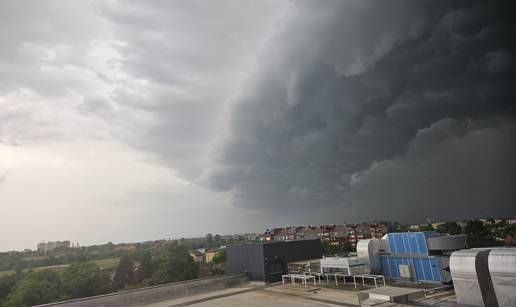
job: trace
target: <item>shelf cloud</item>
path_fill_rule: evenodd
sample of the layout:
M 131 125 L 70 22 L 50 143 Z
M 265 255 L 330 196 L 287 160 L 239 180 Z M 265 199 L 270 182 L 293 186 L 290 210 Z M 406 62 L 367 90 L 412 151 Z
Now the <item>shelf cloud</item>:
M 417 222 L 427 218 L 446 219 L 491 215 L 516 215 L 516 142 L 516 79 L 516 24 L 514 3 L 463 1 L 238 1 L 215 2 L 195 1 L 100 1 L 78 2 L 56 1 L 7 1 L 0 12 L 0 208 L 12 219 L 0 225 L 0 249 L 28 247 L 37 241 L 67 239 L 80 242 L 125 241 L 257 230 L 273 225 L 312 223 L 337 223 L 378 219 Z M 20 223 L 31 225 L 14 239 L 1 234 Z M 90 232 L 90 222 L 102 220 L 96 233 Z M 209 212 L 210 220 L 199 223 L 199 212 Z M 49 228 L 46 221 L 61 222 L 60 229 Z M 61 238 L 64 228 L 72 238 Z M 114 224 L 108 216 L 121 216 Z
M 296 3 L 292 16 L 269 44 L 264 54 L 262 68 L 238 98 L 231 118 L 230 137 L 222 146 L 216 164 L 205 171 L 203 181 L 215 189 L 231 191 L 235 205 L 251 209 L 274 210 L 283 214 L 302 212 L 309 216 L 311 209 L 338 208 L 343 218 L 419 220 L 427 217 L 436 218 L 499 214 L 514 214 L 516 163 L 515 123 L 514 32 L 515 20 L 506 8 L 492 3 L 459 3 L 455 6 L 443 3 L 393 1 L 388 3 L 362 1 L 328 3 L 321 5 Z

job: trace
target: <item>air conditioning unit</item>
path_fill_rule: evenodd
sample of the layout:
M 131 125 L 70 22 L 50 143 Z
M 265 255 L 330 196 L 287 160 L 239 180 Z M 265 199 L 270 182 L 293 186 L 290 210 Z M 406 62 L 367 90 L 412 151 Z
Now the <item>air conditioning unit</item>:
M 405 278 L 410 279 L 412 278 L 412 271 L 410 265 L 403 265 L 401 264 L 397 267 L 399 268 L 400 276 L 401 278 Z

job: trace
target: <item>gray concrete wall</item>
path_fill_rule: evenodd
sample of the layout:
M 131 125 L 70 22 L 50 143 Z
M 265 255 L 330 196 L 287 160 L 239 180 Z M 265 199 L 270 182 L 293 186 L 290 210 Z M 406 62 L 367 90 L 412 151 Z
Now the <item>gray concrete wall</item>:
M 248 276 L 244 272 L 239 274 L 228 274 L 220 276 L 196 279 L 188 281 L 179 282 L 157 286 L 138 289 L 85 298 L 78 299 L 41 305 L 37 306 L 82 307 L 107 306 L 126 306 L 144 304 L 150 303 L 158 301 L 189 296 L 226 288 L 250 282 Z

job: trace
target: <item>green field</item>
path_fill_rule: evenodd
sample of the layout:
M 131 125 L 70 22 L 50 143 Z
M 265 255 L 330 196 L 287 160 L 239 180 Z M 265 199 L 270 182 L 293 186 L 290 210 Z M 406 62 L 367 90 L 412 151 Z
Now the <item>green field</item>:
M 108 258 L 104 259 L 94 260 L 91 261 L 104 270 L 109 269 L 113 269 L 117 267 L 119 263 L 120 259 L 119 257 L 115 258 Z M 71 264 L 61 264 L 63 265 L 58 265 L 39 267 L 31 268 L 27 268 L 23 270 L 25 272 L 31 270 L 35 271 L 46 270 L 62 271 Z M 0 271 L 0 277 L 11 274 L 15 274 L 14 273 L 13 269 L 8 271 Z
M 115 258 L 109 258 L 97 260 L 91 261 L 103 269 L 112 269 L 118 266 L 120 259 L 119 257 Z
M 24 261 L 31 261 L 40 260 L 44 260 L 50 258 L 47 256 L 28 256 L 30 257 L 25 257 L 21 259 Z
M 7 275 L 13 274 L 16 273 L 12 270 L 8 270 L 10 271 L 0 271 L 0 277 Z
M 47 266 L 41 267 L 29 268 L 22 270 L 25 272 L 31 270 L 35 271 L 48 270 L 61 271 L 63 270 L 71 264 L 62 264 L 64 265 L 59 265 Z
M 102 269 L 112 269 L 117 267 L 119 263 L 120 259 L 119 257 L 115 258 L 110 258 L 95 260 L 90 261 L 98 266 Z M 31 268 L 31 269 L 36 271 L 41 270 L 49 269 L 58 271 L 62 271 L 63 270 L 67 267 L 71 265 L 72 264 L 65 264 L 61 265 L 58 265 L 41 267 Z M 28 270 L 30 269 L 26 269 L 24 271 Z

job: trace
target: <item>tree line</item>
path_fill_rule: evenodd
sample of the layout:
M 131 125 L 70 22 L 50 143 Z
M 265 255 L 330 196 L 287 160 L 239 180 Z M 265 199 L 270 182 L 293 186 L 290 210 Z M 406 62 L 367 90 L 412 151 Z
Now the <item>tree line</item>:
M 47 254 L 41 254 L 33 251 L 19 252 L 4 252 L 0 253 L 0 271 L 14 270 L 18 271 L 20 270 L 40 267 L 65 264 L 82 261 L 89 261 L 108 258 L 121 257 L 125 252 L 122 250 L 118 250 L 113 243 L 106 243 L 108 244 L 90 246 L 77 248 L 70 248 L 60 247 L 48 252 Z
M 193 261 L 185 247 L 170 246 L 158 254 L 151 254 L 150 252 L 127 254 L 121 257 L 119 264 L 113 273 L 101 270 L 99 266 L 91 262 L 81 261 L 76 262 L 67 267 L 61 272 L 48 269 L 42 270 L 30 270 L 0 277 L 0 307 L 15 307 L 28 306 L 103 294 L 112 292 L 162 284 L 198 278 L 199 265 Z
M 466 235 L 467 248 L 505 246 L 512 246 L 516 245 L 516 224 L 509 224 L 503 220 L 497 222 L 493 219 L 489 219 L 487 224 L 479 220 L 469 220 L 462 225 L 454 221 L 448 222 L 438 225 L 435 229 L 431 224 L 423 225 L 421 226 L 420 231 L 436 231 L 443 234 L 457 235 L 462 234 Z M 408 226 L 396 223 L 388 224 L 388 232 L 404 232 L 409 231 Z

